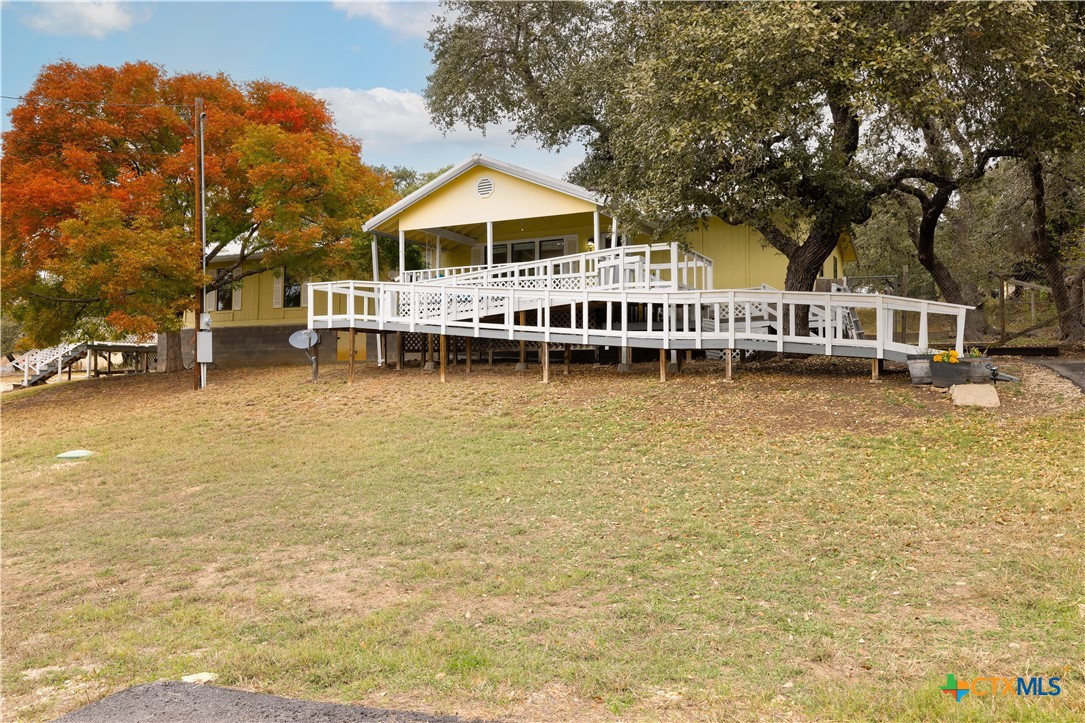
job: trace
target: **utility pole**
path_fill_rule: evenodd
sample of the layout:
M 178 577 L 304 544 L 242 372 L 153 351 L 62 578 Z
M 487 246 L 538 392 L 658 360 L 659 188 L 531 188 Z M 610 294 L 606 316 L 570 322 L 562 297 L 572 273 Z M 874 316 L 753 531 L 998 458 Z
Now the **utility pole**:
M 196 244 L 198 250 L 202 272 L 206 277 L 206 237 L 205 200 L 203 131 L 205 116 L 202 97 L 194 100 L 194 127 L 196 158 L 194 221 Z M 204 305 L 206 296 L 206 284 L 202 284 L 198 294 L 196 318 L 194 327 L 194 343 L 193 350 L 194 390 L 201 390 L 206 385 L 206 366 L 198 362 L 200 355 L 200 334 L 203 324 Z

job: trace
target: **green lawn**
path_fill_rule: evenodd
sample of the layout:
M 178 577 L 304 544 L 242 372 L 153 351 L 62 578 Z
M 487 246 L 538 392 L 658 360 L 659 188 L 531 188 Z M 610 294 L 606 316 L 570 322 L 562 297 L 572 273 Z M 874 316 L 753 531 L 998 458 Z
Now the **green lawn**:
M 3 398 L 3 687 L 5 720 L 45 720 L 133 684 L 210 670 L 222 685 L 321 700 L 524 720 L 856 720 L 1080 720 L 1085 714 L 1082 537 L 1085 395 L 1038 367 L 1006 365 L 1025 382 L 1002 388 L 1004 407 L 994 411 L 953 409 L 945 395 L 910 387 L 901 373 L 871 385 L 866 363 L 812 359 L 751 365 L 728 386 L 716 364 L 701 362 L 661 385 L 649 363 L 624 376 L 606 368 L 579 367 L 547 386 L 506 366 L 465 376 L 459 365 L 444 386 L 431 374 L 363 368 L 355 385 L 346 386 L 344 367 L 324 368 L 318 384 L 307 384 L 304 368 L 214 372 L 210 388 L 194 394 L 188 373 L 78 382 Z M 948 673 L 972 677 L 1061 676 L 1063 693 L 1056 698 L 967 697 L 959 705 L 938 691 Z M 54 455 L 77 447 L 97 452 L 85 461 L 63 462 Z

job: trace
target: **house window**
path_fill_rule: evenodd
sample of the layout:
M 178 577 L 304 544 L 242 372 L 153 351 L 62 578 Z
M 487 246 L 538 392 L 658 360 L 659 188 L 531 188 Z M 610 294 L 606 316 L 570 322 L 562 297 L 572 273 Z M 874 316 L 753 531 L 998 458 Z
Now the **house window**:
M 288 274 L 284 272 L 283 279 L 283 308 L 300 308 L 302 299 L 302 282 L 293 278 Z
M 492 263 L 496 265 L 511 263 L 521 263 L 564 256 L 568 253 L 575 253 L 576 243 L 575 236 L 557 238 L 535 239 L 519 241 L 493 243 L 493 256 Z
M 517 263 L 534 261 L 536 257 L 535 241 L 529 241 L 527 242 L 512 243 L 512 262 Z
M 215 296 L 215 311 L 229 311 L 233 310 L 233 295 L 234 291 L 231 285 L 226 284 L 217 289 Z M 218 275 L 220 279 L 226 274 L 221 270 Z
M 565 241 L 562 237 L 558 239 L 549 239 L 540 241 L 539 259 L 545 259 L 559 257 L 565 255 Z

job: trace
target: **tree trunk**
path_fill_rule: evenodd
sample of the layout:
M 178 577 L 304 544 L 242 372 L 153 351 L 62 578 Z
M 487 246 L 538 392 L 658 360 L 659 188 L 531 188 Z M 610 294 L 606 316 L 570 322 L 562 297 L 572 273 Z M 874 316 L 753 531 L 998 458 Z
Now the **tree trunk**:
M 1085 266 L 1081 266 L 1067 284 L 1068 288 L 1069 300 L 1071 309 L 1076 309 L 1078 318 L 1085 324 Z
M 1059 318 L 1060 335 L 1062 340 L 1073 342 L 1085 341 L 1085 326 L 1082 322 L 1080 308 L 1075 308 L 1071 302 L 1064 271 L 1058 251 L 1051 242 L 1047 234 L 1046 197 L 1042 163 L 1038 160 L 1032 160 L 1029 165 L 1033 194 L 1032 240 L 1037 260 L 1042 264 L 1048 281 Z
M 930 274 L 943 298 L 949 303 L 964 305 L 970 305 L 957 281 L 935 251 L 935 235 L 941 216 L 955 189 L 951 188 L 940 188 L 931 198 L 919 197 L 923 212 L 918 232 L 913 238 L 919 262 Z M 987 333 L 987 326 L 985 314 L 981 304 L 975 309 L 966 313 L 965 333 L 966 339 L 979 339 Z
M 167 332 L 165 335 L 166 345 L 165 372 L 176 372 L 184 370 L 180 332 Z
M 844 225 L 832 211 L 824 211 L 818 216 L 804 242 L 789 255 L 785 281 L 785 291 L 811 292 L 825 262 L 835 248 L 844 229 Z M 809 335 L 809 306 L 796 306 L 795 310 L 796 316 L 796 335 Z M 786 323 L 787 319 L 782 319 L 780 323 Z

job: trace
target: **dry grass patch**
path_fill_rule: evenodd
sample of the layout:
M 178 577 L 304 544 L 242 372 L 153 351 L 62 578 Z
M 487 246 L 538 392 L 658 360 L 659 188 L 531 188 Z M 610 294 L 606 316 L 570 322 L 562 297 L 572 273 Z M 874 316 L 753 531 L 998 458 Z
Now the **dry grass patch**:
M 537 720 L 634 719 L 1075 719 L 1082 716 L 1081 528 L 1083 395 L 1044 368 L 1010 363 L 1024 384 L 1002 388 L 1004 408 L 989 411 L 953 409 L 945 395 L 910 387 L 900 372 L 871 385 L 865 363 L 810 359 L 752 364 L 726 385 L 716 364 L 701 362 L 662 385 L 647 364 L 624 376 L 608 368 L 576 367 L 547 387 L 506 367 L 453 372 L 447 386 L 420 372 L 364 369 L 349 388 L 341 366 L 323 370 L 320 384 L 306 384 L 303 368 L 215 372 L 209 389 L 193 394 L 188 375 L 135 377 L 76 383 L 3 396 L 4 691 L 6 719 L 49 719 L 101 694 L 142 682 L 209 669 L 222 684 L 286 695 L 473 715 Z M 950 671 L 959 675 L 1063 675 L 1065 694 L 1055 699 L 986 699 L 955 705 L 936 689 Z M 60 466 L 53 455 L 70 448 L 93 449 L 96 456 Z

